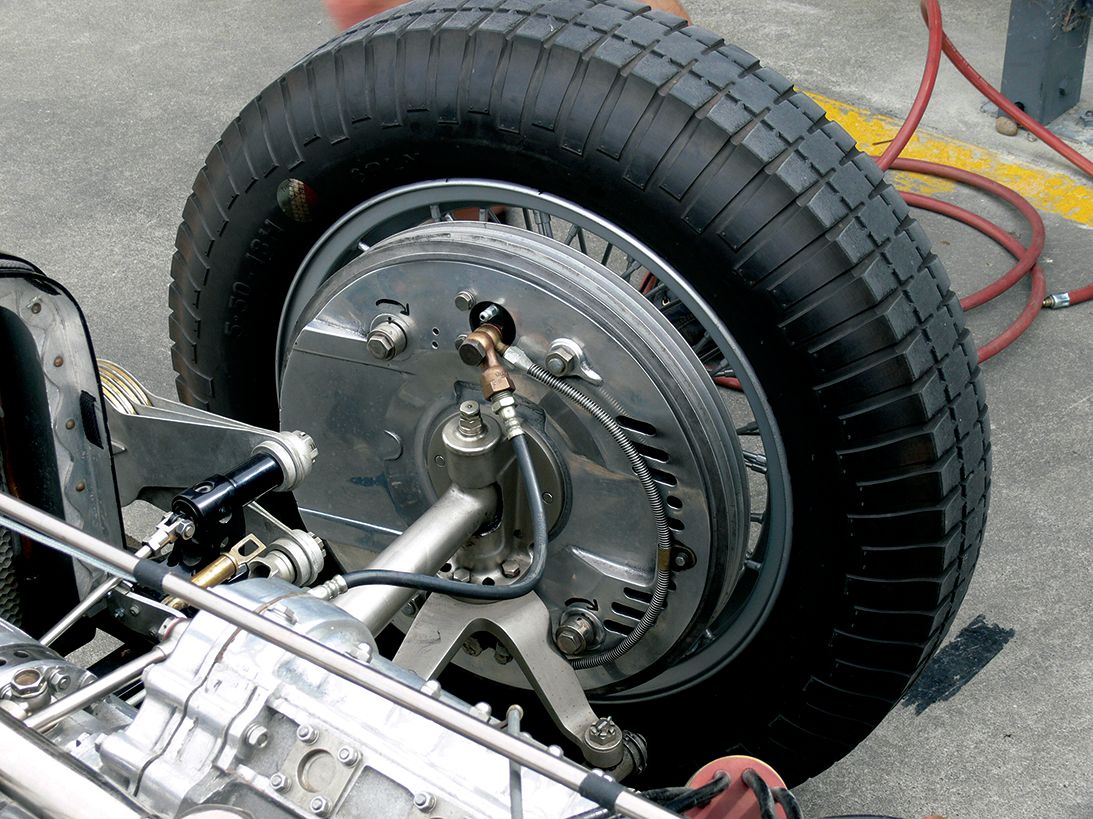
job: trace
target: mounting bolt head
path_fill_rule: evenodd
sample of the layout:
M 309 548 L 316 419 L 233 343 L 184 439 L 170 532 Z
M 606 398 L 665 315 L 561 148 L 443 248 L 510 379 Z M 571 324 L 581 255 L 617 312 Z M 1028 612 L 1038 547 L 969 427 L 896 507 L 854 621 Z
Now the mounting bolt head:
M 338 752 L 338 760 L 343 764 L 347 766 L 353 766 L 358 762 L 361 756 L 360 752 L 356 749 L 349 746 L 342 746 Z
M 555 351 L 551 351 L 546 357 L 545 362 L 546 369 L 554 375 L 561 376 L 568 374 L 576 358 L 572 351 L 565 349 Z
M 564 614 L 560 624 L 555 633 L 555 644 L 562 653 L 568 656 L 580 655 L 595 638 L 595 626 L 589 617 L 583 613 L 571 613 Z
M 390 321 L 378 324 L 370 331 L 367 337 L 367 347 L 372 356 L 378 360 L 389 361 L 405 350 L 407 342 L 406 334 L 400 326 L 394 322 Z
M 309 803 L 309 809 L 315 815 L 324 817 L 329 815 L 332 807 L 330 801 L 325 796 L 314 796 Z
M 278 772 L 273 774 L 269 778 L 269 783 L 272 789 L 277 792 L 283 792 L 289 789 L 289 780 L 283 773 Z
M 71 683 L 71 679 L 70 675 L 56 668 L 49 676 L 49 683 L 56 692 L 63 692 L 67 690 Z
M 459 291 L 455 296 L 454 301 L 456 308 L 462 311 L 470 311 L 477 300 L 475 293 L 467 289 Z
M 436 804 L 436 798 L 432 793 L 425 792 L 415 794 L 413 801 L 414 807 L 418 810 L 424 812 L 432 810 Z
M 519 576 L 521 572 L 521 566 L 515 559 L 508 559 L 503 561 L 500 568 L 503 576 L 507 578 L 515 578 Z
M 468 583 L 471 581 L 471 573 L 466 567 L 458 567 L 452 573 L 452 579 L 457 582 Z
M 318 736 L 318 731 L 314 726 L 301 724 L 298 728 L 296 734 L 298 739 L 306 744 L 311 744 L 315 742 Z

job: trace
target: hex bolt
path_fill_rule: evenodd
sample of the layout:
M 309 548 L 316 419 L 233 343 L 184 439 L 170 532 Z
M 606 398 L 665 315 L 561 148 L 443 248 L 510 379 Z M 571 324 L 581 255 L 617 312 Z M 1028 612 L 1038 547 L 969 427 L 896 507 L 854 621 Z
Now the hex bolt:
M 306 744 L 311 744 L 315 742 L 318 736 L 318 731 L 314 726 L 301 724 L 298 728 L 296 734 L 298 739 Z
M 502 562 L 500 567 L 503 576 L 507 578 L 517 578 L 521 573 L 521 566 L 515 559 L 507 559 Z
M 57 668 L 50 674 L 49 683 L 56 692 L 63 692 L 67 690 L 71 683 L 71 676 Z
M 347 766 L 353 766 L 358 762 L 361 756 L 360 752 L 356 749 L 348 746 L 342 746 L 338 752 L 338 760 L 343 764 Z
M 259 724 L 252 724 L 244 731 L 244 740 L 246 744 L 253 748 L 263 748 L 269 743 L 269 732 L 265 727 Z
M 588 615 L 576 611 L 564 614 L 555 635 L 555 644 L 562 653 L 569 656 L 577 655 L 585 651 L 589 644 L 594 640 L 596 631 L 594 623 Z
M 477 300 L 475 293 L 467 289 L 459 291 L 454 298 L 454 303 L 457 309 L 465 312 L 470 311 Z
M 486 347 L 481 340 L 473 335 L 464 338 L 458 347 L 458 352 L 462 361 L 469 366 L 478 366 L 486 359 L 487 353 Z
M 436 804 L 436 798 L 433 794 L 426 792 L 416 793 L 413 800 L 414 807 L 418 810 L 424 812 L 432 810 Z
M 570 373 L 578 358 L 577 353 L 568 345 L 562 345 L 555 341 L 545 359 L 545 368 L 554 375 L 561 377 Z
M 458 431 L 461 436 L 468 439 L 479 439 L 485 434 L 485 428 L 481 416 L 480 405 L 475 401 L 463 401 L 459 407 L 459 418 Z
M 320 795 L 312 798 L 309 803 L 309 809 L 315 815 L 324 817 L 329 815 L 332 807 L 329 799 Z
M 499 643 L 494 647 L 494 661 L 501 665 L 506 665 L 513 659 L 510 651 L 503 644 Z
M 471 573 L 466 567 L 458 567 L 452 573 L 452 579 L 457 582 L 468 583 L 471 581 Z
M 383 361 L 389 361 L 405 350 L 407 343 L 406 335 L 402 328 L 395 322 L 388 321 L 379 324 L 370 331 L 367 337 L 367 348 L 374 358 Z
M 277 792 L 283 792 L 288 790 L 290 784 L 288 778 L 283 774 L 279 772 L 276 772 L 269 777 L 269 783 L 272 789 Z

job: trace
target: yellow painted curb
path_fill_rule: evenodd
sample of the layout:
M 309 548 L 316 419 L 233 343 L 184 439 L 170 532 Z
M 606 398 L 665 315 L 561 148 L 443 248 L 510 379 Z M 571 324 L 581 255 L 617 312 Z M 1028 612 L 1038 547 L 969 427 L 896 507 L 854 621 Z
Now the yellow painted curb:
M 1015 189 L 1039 210 L 1057 214 L 1086 226 L 1093 226 L 1093 186 L 1082 183 L 1067 175 L 1015 162 L 992 150 L 950 139 L 919 129 L 901 156 L 955 166 L 980 174 Z M 879 155 L 897 132 L 902 121 L 872 113 L 866 109 L 806 91 L 828 114 L 829 118 L 841 124 L 858 142 L 859 150 L 874 155 Z M 956 186 L 949 181 L 905 173 L 896 173 L 893 178 L 898 188 L 928 195 L 952 190 Z

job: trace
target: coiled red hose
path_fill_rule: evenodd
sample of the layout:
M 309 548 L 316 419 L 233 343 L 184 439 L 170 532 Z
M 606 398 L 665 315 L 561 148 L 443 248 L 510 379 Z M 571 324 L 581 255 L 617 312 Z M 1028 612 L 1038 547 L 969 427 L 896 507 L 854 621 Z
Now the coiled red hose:
M 1027 275 L 1031 276 L 1031 294 L 1025 307 L 1015 321 L 1002 333 L 979 347 L 979 361 L 983 362 L 1005 349 L 1032 324 L 1045 302 L 1046 282 L 1038 260 L 1045 243 L 1045 228 L 1041 217 L 1028 201 L 1014 190 L 970 171 L 925 161 L 899 158 L 920 124 L 934 90 L 942 52 L 965 78 L 1004 113 L 1025 128 L 1088 176 L 1093 178 L 1093 163 L 1030 117 L 985 80 L 967 61 L 944 32 L 939 0 L 920 0 L 920 6 L 930 34 L 927 62 L 919 90 L 903 126 L 877 162 L 882 170 L 894 169 L 940 177 L 975 187 L 1010 204 L 1022 214 L 1031 226 L 1032 238 L 1028 245 L 1023 244 L 997 224 L 955 205 L 918 194 L 904 193 L 904 199 L 912 207 L 928 210 L 964 223 L 996 241 L 1017 259 L 1016 265 L 994 283 L 962 299 L 960 303 L 965 310 L 973 309 L 999 296 Z M 1068 304 L 1073 305 L 1093 299 L 1093 284 L 1069 292 Z

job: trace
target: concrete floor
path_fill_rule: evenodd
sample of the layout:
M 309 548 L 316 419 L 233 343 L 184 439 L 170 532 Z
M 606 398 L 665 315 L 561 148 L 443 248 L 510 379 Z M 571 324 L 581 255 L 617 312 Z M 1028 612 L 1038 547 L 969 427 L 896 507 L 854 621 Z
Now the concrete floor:
M 958 640 L 935 664 L 932 697 L 921 692 L 891 714 L 873 735 L 841 763 L 797 790 L 808 816 L 866 811 L 913 817 L 935 812 L 956 819 L 996 816 L 1093 817 L 1093 478 L 1093 374 L 1093 311 L 1093 306 L 1043 316 L 1020 342 L 984 367 L 992 408 L 995 473 L 990 526 L 977 573 L 952 633 Z M 264 84 L 334 32 L 317 0 L 151 3 L 102 0 L 93 4 L 0 1 L 0 247 L 32 259 L 73 291 L 87 313 L 99 354 L 122 362 L 156 392 L 171 394 L 172 386 L 166 327 L 166 290 L 175 229 L 195 172 L 225 124 Z M 695 0 L 689 4 L 696 20 L 755 53 L 806 88 L 890 114 L 901 114 L 913 98 L 926 41 L 914 0 L 801 0 L 764 4 L 734 0 Z M 998 136 L 974 93 L 947 67 L 925 124 L 933 130 L 1060 169 L 1039 145 Z M 1002 2 L 946 0 L 946 22 L 952 36 L 987 77 L 998 80 L 1005 27 Z M 959 290 L 968 293 L 1007 268 L 1005 254 L 976 235 L 932 217 L 923 219 Z M 1093 278 L 1093 236 L 1088 228 L 1049 216 L 1045 268 L 1053 290 L 1077 285 Z M 969 323 L 982 341 L 1000 330 L 1019 310 L 1026 291 L 1019 287 L 998 302 L 974 312 Z M 973 194 L 958 193 L 955 200 L 998 217 L 1012 218 Z M 980 664 L 996 653 L 974 677 L 965 666 Z

